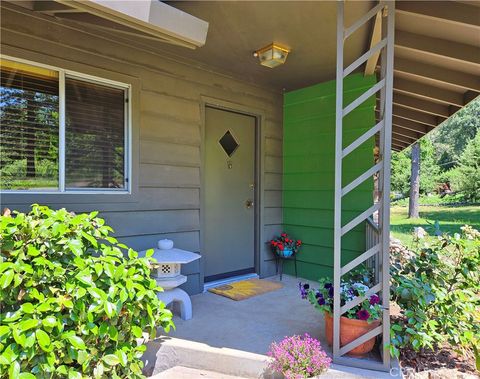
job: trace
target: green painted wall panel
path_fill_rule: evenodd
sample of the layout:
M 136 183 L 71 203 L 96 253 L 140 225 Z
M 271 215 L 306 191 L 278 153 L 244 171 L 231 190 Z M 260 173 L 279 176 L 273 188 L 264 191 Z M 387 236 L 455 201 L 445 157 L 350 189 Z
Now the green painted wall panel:
M 326 275 L 333 276 L 333 219 L 334 185 L 335 111 L 335 81 L 331 81 L 284 94 L 283 185 L 283 222 L 285 231 L 305 243 L 298 257 L 298 276 L 314 280 Z M 344 118 L 343 147 L 347 146 L 375 124 L 375 98 L 371 97 Z M 342 181 L 345 186 L 373 165 L 374 138 L 371 138 L 343 160 Z M 373 180 L 367 180 L 343 198 L 342 205 L 342 221 L 343 225 L 372 205 L 373 199 Z M 365 251 L 365 225 L 359 225 L 342 238 L 342 264 L 346 263 Z M 359 74 L 347 77 L 344 81 L 344 107 L 376 83 L 375 76 L 365 77 Z M 293 274 L 293 262 L 286 262 L 285 272 Z

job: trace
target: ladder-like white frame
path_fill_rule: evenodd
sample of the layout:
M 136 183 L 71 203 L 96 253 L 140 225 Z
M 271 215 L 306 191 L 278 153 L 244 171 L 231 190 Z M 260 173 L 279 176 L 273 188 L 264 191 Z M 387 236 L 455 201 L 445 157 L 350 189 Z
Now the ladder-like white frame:
M 333 326 L 333 354 L 334 362 L 351 366 L 386 371 L 390 370 L 390 351 L 389 276 L 390 180 L 393 79 L 394 28 L 395 1 L 381 1 L 361 18 L 348 28 L 344 27 L 344 0 L 337 1 L 337 52 L 336 75 L 336 109 L 335 176 L 334 229 L 334 293 Z M 381 292 L 381 303 L 383 307 L 382 324 L 345 346 L 340 346 L 340 316 L 373 294 Z M 379 213 L 379 243 L 372 247 L 355 259 L 342 267 L 341 252 L 342 236 L 378 211 Z M 368 131 L 344 149 L 342 140 L 343 128 L 343 118 L 370 97 L 380 92 L 380 121 Z M 342 306 L 340 302 L 340 293 L 341 277 L 348 272 L 376 255 L 379 262 L 379 282 L 367 291 L 365 296 L 357 298 Z M 343 53 L 345 40 L 363 25 L 376 16 L 378 12 L 382 12 L 384 22 L 382 22 L 382 38 L 377 44 L 344 69 Z M 380 157 L 378 163 L 344 187 L 342 187 L 342 159 L 349 154 L 379 132 Z M 381 51 L 381 66 L 379 80 L 375 85 L 345 107 L 343 103 L 343 79 L 366 62 L 370 57 Z M 379 201 L 343 226 L 341 221 L 342 197 L 378 172 L 380 197 Z M 347 353 L 364 342 L 377 335 L 382 335 L 383 353 L 383 363 L 364 360 L 360 361 L 342 357 Z

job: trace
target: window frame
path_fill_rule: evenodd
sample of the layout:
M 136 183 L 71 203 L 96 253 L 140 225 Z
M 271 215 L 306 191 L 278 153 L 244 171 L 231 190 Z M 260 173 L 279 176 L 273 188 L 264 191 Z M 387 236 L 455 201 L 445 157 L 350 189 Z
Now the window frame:
M 132 85 L 130 84 L 108 79 L 50 65 L 44 64 L 29 60 L 1 54 L 1 58 L 12 61 L 51 70 L 58 72 L 59 78 L 59 129 L 58 134 L 59 138 L 58 155 L 58 189 L 34 190 L 16 190 L 0 189 L 0 193 L 6 194 L 30 194 L 34 195 L 43 194 L 75 194 L 79 195 L 88 194 L 119 194 L 123 195 L 132 193 L 132 100 Z M 120 189 L 113 188 L 109 189 L 101 188 L 97 189 L 93 188 L 66 189 L 65 184 L 65 168 L 66 148 L 65 141 L 66 121 L 65 80 L 67 77 L 73 79 L 123 90 L 124 94 L 124 181 L 125 187 Z

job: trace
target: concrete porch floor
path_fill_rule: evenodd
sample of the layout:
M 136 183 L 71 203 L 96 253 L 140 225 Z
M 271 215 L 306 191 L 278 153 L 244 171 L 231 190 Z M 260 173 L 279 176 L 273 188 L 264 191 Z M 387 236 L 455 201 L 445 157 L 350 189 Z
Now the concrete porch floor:
M 317 283 L 284 274 L 281 289 L 240 301 L 236 301 L 208 292 L 192 296 L 193 316 L 192 320 L 184 321 L 178 315 L 174 316 L 176 330 L 152 342 L 149 346 L 145 359 L 147 363 L 146 368 L 154 373 L 163 373 L 157 378 L 166 378 L 170 375 L 177 375 L 179 371 L 193 369 L 214 371 L 244 378 L 274 378 L 270 373 L 259 374 L 265 370 L 267 363 L 266 354 L 272 341 L 281 341 L 285 336 L 308 334 L 313 337 L 319 339 L 327 354 L 331 355 L 332 351 L 325 339 L 323 315 L 314 309 L 307 300 L 301 299 L 298 288 L 298 282 L 306 282 L 315 288 Z M 325 378 L 363 379 L 368 378 L 380 379 L 393 377 L 387 373 L 336 365 L 332 365 Z M 185 378 L 203 377 L 202 374 L 187 372 Z M 280 281 L 277 275 L 266 280 Z M 376 352 L 367 359 L 375 359 Z M 357 359 L 349 358 L 359 363 Z
M 192 296 L 193 319 L 186 321 L 175 315 L 174 320 L 177 330 L 169 333 L 169 336 L 203 343 L 213 347 L 235 349 L 258 354 L 266 354 L 272 341 L 279 341 L 286 336 L 308 333 L 313 337 L 319 339 L 322 345 L 327 352 L 331 351 L 325 340 L 323 315 L 316 311 L 307 300 L 301 299 L 298 288 L 298 281 L 308 282 L 315 287 L 316 283 L 289 276 L 284 274 L 282 282 L 284 286 L 278 290 L 239 301 L 234 300 L 208 292 Z M 279 276 L 267 278 L 266 280 L 279 281 Z

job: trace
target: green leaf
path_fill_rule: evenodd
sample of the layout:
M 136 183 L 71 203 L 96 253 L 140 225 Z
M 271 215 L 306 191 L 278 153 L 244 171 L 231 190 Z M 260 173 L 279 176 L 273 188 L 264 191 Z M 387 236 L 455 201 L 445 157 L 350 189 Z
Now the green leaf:
M 126 366 L 128 363 L 128 358 L 125 352 L 121 350 L 117 350 L 115 353 L 119 359 L 122 366 L 126 367 Z
M 23 303 L 21 306 L 21 310 L 25 313 L 30 314 L 34 312 L 35 308 L 34 308 L 33 304 L 28 302 L 29 303 Z
M 83 339 L 75 335 L 69 335 L 67 338 L 71 345 L 77 349 L 82 350 L 86 349 L 85 343 L 84 343 Z
M 142 329 L 140 327 L 133 325 L 131 327 L 132 334 L 137 338 L 141 338 L 142 336 Z
M 49 336 L 47 333 L 40 329 L 37 329 L 35 333 L 37 340 L 39 343 L 40 347 L 44 350 L 48 350 L 49 346 L 50 348 L 51 341 Z
M 53 316 L 47 316 L 46 318 L 42 320 L 42 324 L 46 327 L 51 328 L 55 327 L 55 326 L 57 323 L 57 319 Z
M 148 258 L 152 257 L 154 253 L 154 249 L 148 249 L 145 254 L 145 257 Z
M 81 255 L 83 251 L 83 245 L 81 241 L 79 240 L 70 240 L 67 245 L 75 255 Z
M 87 359 L 89 355 L 88 354 L 85 350 L 80 350 L 79 352 L 78 350 L 77 360 L 79 364 L 83 364 Z
M 9 286 L 9 285 L 12 281 L 14 277 L 14 271 L 12 270 L 8 270 L 0 275 L 0 286 L 3 290 L 4 289 Z
M 116 314 L 116 308 L 115 304 L 112 303 L 108 301 L 107 300 L 104 304 L 104 309 L 107 315 L 111 318 Z
M 81 373 L 79 372 L 73 370 L 75 369 L 70 369 L 68 373 L 68 379 L 81 379 L 82 377 Z
M 92 280 L 92 277 L 89 271 L 88 270 L 84 270 L 77 274 L 76 276 L 77 280 L 78 280 L 82 283 L 88 286 L 95 286 Z
M 114 366 L 120 363 L 120 360 L 118 356 L 114 354 L 110 354 L 106 355 L 102 358 L 104 362 L 111 366 Z
M 109 327 L 109 335 L 110 339 L 114 341 L 118 341 L 118 330 L 115 326 L 111 325 Z
M 19 374 L 18 379 L 36 379 L 36 376 L 30 373 L 24 372 L 25 373 L 20 373 L 20 376 Z
M 17 359 L 19 351 L 17 343 L 13 343 L 8 346 L 7 347 L 0 356 L 0 364 L 6 365 L 7 366 Z
M 35 319 L 28 319 L 23 321 L 18 324 L 18 327 L 20 331 L 26 331 L 33 328 L 37 326 L 39 322 L 39 320 Z
M 102 322 L 99 329 L 99 334 L 102 339 L 108 332 L 109 328 L 109 327 L 107 323 L 106 322 Z
M 23 347 L 25 347 L 26 341 L 26 335 L 15 326 L 14 327 L 13 332 L 12 334 L 14 338 L 15 342 Z
M 104 369 L 104 364 L 103 366 L 102 362 L 98 362 L 98 363 L 94 370 L 94 375 L 95 379 L 101 379 L 103 377 Z
M 10 366 L 9 373 L 9 379 L 18 379 L 18 377 L 20 373 L 20 365 L 18 361 L 14 361 Z

